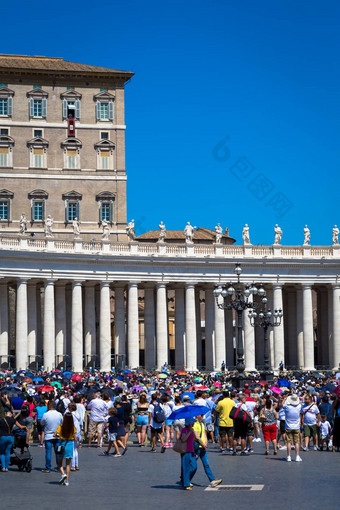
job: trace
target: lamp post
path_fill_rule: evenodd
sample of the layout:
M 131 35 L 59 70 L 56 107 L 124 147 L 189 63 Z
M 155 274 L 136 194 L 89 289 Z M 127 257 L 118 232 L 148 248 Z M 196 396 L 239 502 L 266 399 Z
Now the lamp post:
M 257 294 L 264 298 L 265 294 L 265 291 L 262 284 L 258 290 L 254 283 L 250 284 L 245 284 L 243 291 L 241 286 L 240 277 L 242 270 L 239 262 L 235 266 L 234 272 L 237 276 L 237 283 L 235 289 L 232 282 L 227 285 L 223 285 L 219 284 L 215 286 L 213 293 L 216 300 L 216 304 L 220 309 L 235 310 L 237 315 L 237 359 L 236 368 L 238 373 L 234 379 L 233 377 L 233 386 L 239 389 L 243 388 L 246 381 L 246 377 L 244 373 L 245 368 L 244 361 L 244 354 L 242 333 L 243 327 L 243 313 L 247 308 L 252 309 L 256 308 L 258 305 L 249 301 L 249 297 Z M 223 299 L 223 302 L 219 302 L 219 298 L 221 295 Z
M 267 299 L 265 295 L 262 301 L 263 305 L 263 309 L 260 310 L 258 314 L 253 310 L 249 312 L 248 316 L 252 327 L 259 327 L 263 328 L 264 334 L 264 370 L 261 374 L 262 380 L 269 381 L 273 380 L 273 373 L 270 369 L 269 360 L 269 348 L 268 329 L 271 327 L 277 327 L 281 325 L 281 321 L 283 316 L 283 313 L 281 309 L 275 310 L 274 315 L 270 309 L 267 310 Z M 258 320 L 255 319 L 258 317 Z

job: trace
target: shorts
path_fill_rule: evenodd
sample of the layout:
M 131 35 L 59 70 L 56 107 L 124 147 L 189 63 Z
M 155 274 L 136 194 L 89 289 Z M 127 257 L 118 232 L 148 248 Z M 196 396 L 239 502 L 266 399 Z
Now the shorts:
M 137 418 L 136 425 L 139 426 L 148 426 L 148 416 L 146 415 L 138 415 Z
M 279 426 L 281 434 L 284 434 L 286 429 L 285 428 L 285 420 L 280 420 L 279 422 Z
M 126 423 L 124 424 L 125 432 L 127 435 L 130 431 L 130 423 Z
M 89 426 L 88 433 L 93 435 L 94 433 L 100 434 L 102 433 L 103 425 L 104 422 L 102 421 L 98 421 L 90 420 L 89 422 Z
M 41 424 L 41 420 L 37 420 L 37 432 L 38 434 L 42 434 L 44 429 L 43 430 L 43 426 Z
M 254 437 L 254 429 L 252 424 L 250 423 L 248 423 L 247 430 L 247 437 Z
M 162 432 L 162 426 L 157 428 L 151 427 L 151 435 L 161 434 Z
M 206 431 L 211 432 L 214 430 L 214 426 L 213 423 L 209 422 L 211 423 L 206 424 Z
M 173 421 L 175 420 L 169 420 L 167 417 L 165 420 L 165 426 L 169 426 L 173 425 Z
M 276 440 L 277 430 L 277 426 L 275 422 L 274 424 L 270 425 L 263 425 L 262 428 L 263 435 L 265 443 L 266 442 Z
M 228 427 L 220 426 L 219 429 L 219 434 L 222 439 L 223 439 L 227 436 L 229 438 L 231 438 L 233 435 L 234 430 L 233 427 Z
M 246 439 L 247 435 L 248 423 L 244 422 L 240 420 L 234 420 L 234 440 L 239 438 L 244 439 Z
M 330 435 L 321 435 L 321 440 L 324 441 L 329 441 L 330 439 Z
M 111 442 L 115 442 L 117 437 L 117 433 L 109 432 L 108 433 L 108 440 Z
M 303 429 L 305 438 L 306 437 L 314 436 L 317 434 L 317 430 L 316 425 L 308 425 L 304 424 Z
M 292 444 L 299 444 L 300 438 L 299 433 L 300 435 L 300 430 L 298 429 L 287 429 L 285 430 L 286 436 L 287 443 L 288 442 Z
M 30 430 L 31 430 L 33 426 L 33 417 L 28 416 L 26 419 L 26 423 L 25 425 L 29 431 Z
M 59 439 L 57 443 L 57 447 L 60 446 L 64 446 L 64 451 L 63 455 L 59 455 L 58 453 L 58 457 L 63 456 L 61 457 L 66 459 L 70 458 L 73 458 L 74 445 L 74 441 L 72 440 L 65 440 Z

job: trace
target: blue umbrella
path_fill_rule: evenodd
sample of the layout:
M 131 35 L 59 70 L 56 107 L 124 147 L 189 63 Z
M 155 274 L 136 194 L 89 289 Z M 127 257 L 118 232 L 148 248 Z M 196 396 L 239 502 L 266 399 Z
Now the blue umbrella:
M 62 377 L 62 378 L 66 380 L 70 380 L 72 376 L 72 372 L 63 372 Z
M 25 377 L 33 378 L 34 376 L 34 374 L 32 372 L 28 371 L 24 373 Z
M 132 371 L 127 369 L 123 371 L 124 374 L 131 373 L 132 373 Z
M 277 382 L 277 384 L 281 387 L 290 387 L 291 385 L 291 383 L 287 380 L 283 379 L 279 379 Z
M 207 413 L 210 409 L 206 406 L 194 405 L 188 405 L 177 410 L 173 411 L 169 417 L 170 420 L 181 419 L 191 418 L 199 415 L 203 415 Z
M 195 394 L 192 392 L 184 392 L 181 396 L 182 401 L 183 401 L 183 397 L 185 396 L 189 396 L 190 401 L 194 399 L 195 398 Z
M 33 382 L 43 382 L 44 380 L 43 378 L 39 377 L 35 377 L 31 380 L 33 380 Z

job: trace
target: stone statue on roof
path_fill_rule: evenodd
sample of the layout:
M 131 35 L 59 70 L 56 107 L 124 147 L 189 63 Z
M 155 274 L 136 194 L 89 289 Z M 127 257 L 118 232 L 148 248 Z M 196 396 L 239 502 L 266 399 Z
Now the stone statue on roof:
M 75 237 L 79 237 L 80 233 L 80 222 L 77 217 L 75 217 L 72 223 L 73 231 Z
M 27 224 L 28 222 L 25 213 L 22 213 L 20 220 L 20 234 L 25 234 L 27 231 Z
M 282 237 L 282 229 L 276 224 L 274 228 L 274 245 L 279 245 L 281 241 Z
M 223 232 L 222 226 L 221 228 L 220 223 L 219 223 L 215 226 L 216 238 L 216 244 L 221 244 Z
M 160 229 L 159 238 L 159 242 L 164 242 L 166 237 L 166 227 L 163 222 L 162 220 L 159 225 L 159 231 Z
M 135 231 L 135 226 L 134 219 L 132 219 L 128 224 L 126 228 L 126 232 L 128 237 L 130 241 L 134 241 L 136 236 Z
M 307 245 L 308 245 L 310 241 L 310 230 L 307 225 L 305 225 L 304 230 L 304 243 L 302 244 Z
M 102 227 L 103 231 L 102 236 L 102 240 L 106 241 L 109 240 L 110 230 L 108 223 L 106 220 L 102 220 Z
M 48 237 L 53 237 L 52 227 L 54 222 L 52 217 L 50 216 L 52 215 L 48 215 L 45 222 L 45 236 Z
M 246 245 L 250 245 L 249 228 L 248 224 L 244 224 L 246 225 L 244 226 L 242 232 L 243 244 Z
M 187 226 L 186 224 L 184 231 L 186 244 L 187 243 L 192 243 L 193 241 L 194 229 L 197 227 L 193 227 L 190 223 L 191 222 L 187 222 Z
M 332 237 L 333 245 L 338 245 L 339 243 L 339 228 L 335 224 L 334 227 L 332 233 Z

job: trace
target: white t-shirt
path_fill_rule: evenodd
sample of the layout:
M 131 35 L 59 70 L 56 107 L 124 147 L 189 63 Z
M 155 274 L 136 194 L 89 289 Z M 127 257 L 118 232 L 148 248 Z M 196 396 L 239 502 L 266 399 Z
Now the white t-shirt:
M 154 411 L 155 405 L 158 405 L 158 403 L 154 404 L 150 403 L 148 410 L 148 413 L 151 413 L 151 427 L 154 428 L 161 428 L 164 422 L 163 423 L 159 423 L 154 421 Z M 164 404 L 159 404 L 160 406 L 163 410 L 166 415 L 166 413 L 165 409 L 163 405 Z
M 100 398 L 96 398 L 92 400 L 91 400 L 87 407 L 87 410 L 90 410 L 90 420 L 92 420 L 96 422 L 99 422 L 104 421 L 104 417 L 107 413 L 107 407 L 104 401 Z
M 254 401 L 246 401 L 245 405 L 252 419 L 254 419 L 254 410 L 256 406 L 256 402 Z
M 304 424 L 307 425 L 311 425 L 309 426 L 315 425 L 317 420 L 316 417 L 318 413 L 319 415 L 319 411 L 318 407 L 314 404 L 309 405 L 305 404 L 304 404 L 301 411 L 301 414 L 304 414 Z
M 325 421 L 321 421 L 320 424 L 320 433 L 321 437 L 325 437 L 329 435 L 331 427 L 330 428 L 330 424 L 327 420 Z
M 285 428 L 288 430 L 299 430 L 300 428 L 300 422 L 301 404 L 295 405 L 284 403 L 283 407 L 285 414 Z

